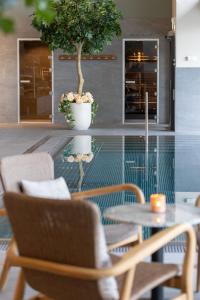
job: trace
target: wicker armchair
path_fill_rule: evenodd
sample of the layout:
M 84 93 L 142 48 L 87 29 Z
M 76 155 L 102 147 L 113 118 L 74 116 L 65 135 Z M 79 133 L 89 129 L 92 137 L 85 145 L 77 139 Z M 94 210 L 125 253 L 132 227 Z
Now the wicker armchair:
M 23 179 L 35 181 L 49 180 L 54 179 L 54 163 L 51 157 L 48 153 L 30 153 L 32 154 L 19 155 L 3 158 L 0 165 L 0 174 L 3 187 L 5 192 L 20 192 L 19 185 L 20 181 Z M 136 243 L 142 241 L 141 227 L 125 224 L 115 224 L 113 225 L 108 225 L 104 227 L 108 249 L 111 250 L 118 247 Z M 145 202 L 144 196 L 141 190 L 137 186 L 130 184 L 123 185 L 120 185 L 97 189 L 84 192 L 76 193 L 72 195 L 74 199 L 85 198 L 117 192 L 128 190 L 136 194 L 137 201 L 141 203 Z M 0 290 L 4 288 L 7 280 L 10 264 L 7 255 L 3 267 L 0 277 Z M 3 208 L 0 211 L 0 216 L 5 216 L 7 211 Z
M 32 299 L 48 299 L 61 300 L 65 299 L 76 300 L 86 300 L 90 299 L 101 300 L 113 299 L 118 300 L 136 300 L 149 290 L 161 284 L 180 289 L 180 294 L 173 300 L 193 300 L 192 279 L 193 263 L 196 244 L 195 239 L 195 234 L 191 226 L 186 224 L 178 225 L 157 234 L 142 243 L 135 246 L 130 251 L 120 258 L 113 257 L 114 263 L 104 267 L 100 259 L 100 248 L 102 249 L 100 234 L 102 232 L 99 211 L 95 205 L 86 201 L 54 201 L 47 199 L 29 197 L 25 195 L 6 193 L 4 199 L 5 204 L 15 237 L 19 254 L 16 253 L 14 245 L 9 250 L 9 260 L 12 266 L 22 267 L 13 300 L 23 300 L 25 282 L 41 294 L 41 298 L 36 297 Z M 179 275 L 179 268 L 174 264 L 143 263 L 144 259 L 182 233 L 187 233 L 187 247 L 183 267 L 183 275 Z M 110 298 L 104 294 L 110 292 L 110 285 L 105 286 L 105 278 L 114 281 L 118 295 L 114 298 Z

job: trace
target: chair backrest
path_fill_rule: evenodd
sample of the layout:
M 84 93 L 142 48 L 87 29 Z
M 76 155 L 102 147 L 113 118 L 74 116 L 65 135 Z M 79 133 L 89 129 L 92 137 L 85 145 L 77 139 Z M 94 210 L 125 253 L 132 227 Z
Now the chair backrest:
M 100 234 L 102 226 L 98 209 L 94 204 L 82 200 L 72 201 L 53 200 L 30 197 L 22 194 L 6 193 L 4 197 L 5 206 L 7 210 L 17 244 L 20 255 L 64 264 L 84 267 L 95 268 L 99 268 L 98 255 L 98 250 L 100 247 Z M 76 300 L 86 300 L 91 299 L 100 300 L 105 299 L 99 289 L 99 282 L 92 280 L 83 280 L 60 276 L 28 269 L 24 269 L 27 282 L 34 288 L 52 299 L 61 300 L 65 299 Z M 108 298 L 112 300 L 117 298 Z
M 30 180 L 34 181 L 49 180 L 54 179 L 54 165 L 53 161 L 51 157 L 48 153 L 32 153 L 30 154 L 25 154 L 7 157 L 3 158 L 0 164 L 0 170 L 1 178 L 4 190 L 5 191 L 18 192 L 20 191 L 19 184 L 22 179 Z

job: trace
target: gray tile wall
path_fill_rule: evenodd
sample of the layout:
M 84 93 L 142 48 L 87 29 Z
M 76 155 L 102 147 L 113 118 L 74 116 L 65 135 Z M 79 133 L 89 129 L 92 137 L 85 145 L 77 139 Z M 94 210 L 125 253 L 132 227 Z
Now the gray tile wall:
M 176 68 L 176 91 L 175 110 L 176 120 L 175 125 L 175 129 L 177 132 L 182 131 L 200 131 L 200 68 Z

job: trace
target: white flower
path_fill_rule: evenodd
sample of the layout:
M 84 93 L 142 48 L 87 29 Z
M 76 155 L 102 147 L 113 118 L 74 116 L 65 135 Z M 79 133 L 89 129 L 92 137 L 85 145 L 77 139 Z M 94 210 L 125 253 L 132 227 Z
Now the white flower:
M 92 94 L 90 92 L 86 92 L 85 97 L 86 95 L 89 101 L 91 100 L 94 100 Z
M 94 99 L 89 99 L 89 103 L 93 103 L 94 101 Z
M 81 95 L 77 93 L 75 94 L 74 95 L 75 100 L 79 99 L 80 97 L 81 99 Z
M 77 154 L 77 158 L 79 162 L 80 161 L 82 160 L 83 154 Z
M 83 103 L 87 103 L 89 100 L 87 96 L 85 95 L 83 95 L 82 98 Z
M 88 164 L 89 163 L 93 160 L 94 156 L 93 152 L 92 154 L 91 152 L 88 156 L 87 154 L 87 159 L 85 160 Z
M 76 103 L 78 104 L 82 104 L 83 102 L 82 98 L 78 93 L 75 97 Z
M 71 102 L 74 100 L 74 94 L 71 92 L 70 91 L 67 95 L 67 100 Z
M 71 154 L 68 158 L 67 156 L 67 161 L 71 163 L 74 162 L 74 158 Z
M 82 157 L 82 161 L 87 161 L 88 156 L 87 155 L 83 155 Z

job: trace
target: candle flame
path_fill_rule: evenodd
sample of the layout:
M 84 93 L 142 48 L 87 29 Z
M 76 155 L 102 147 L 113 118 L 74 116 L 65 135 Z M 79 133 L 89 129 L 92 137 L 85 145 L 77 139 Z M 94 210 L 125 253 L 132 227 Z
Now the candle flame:
M 155 204 L 157 207 L 161 207 L 161 203 L 158 199 Z

